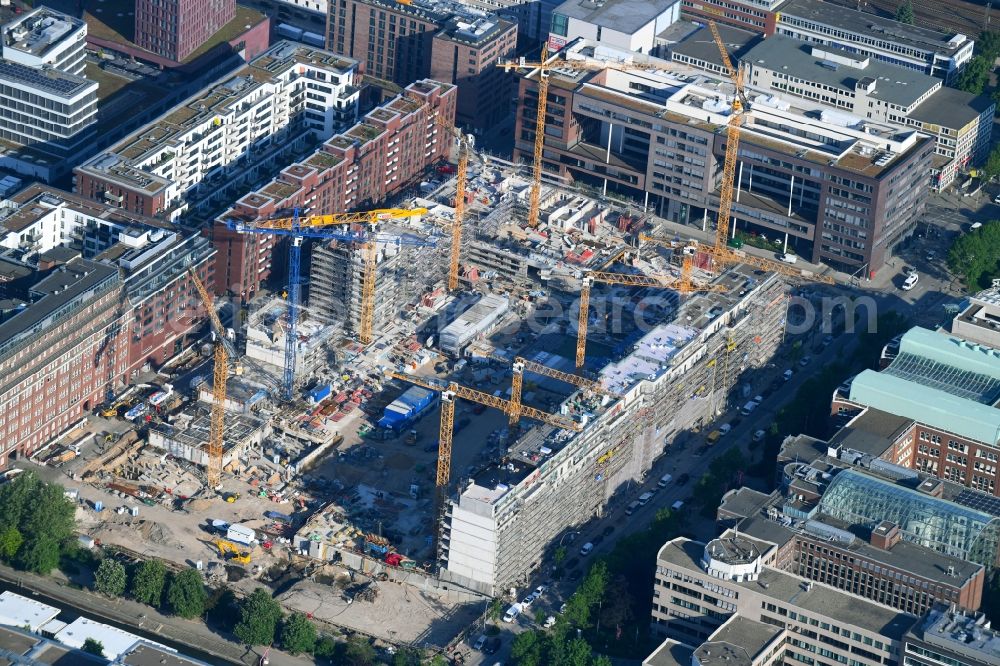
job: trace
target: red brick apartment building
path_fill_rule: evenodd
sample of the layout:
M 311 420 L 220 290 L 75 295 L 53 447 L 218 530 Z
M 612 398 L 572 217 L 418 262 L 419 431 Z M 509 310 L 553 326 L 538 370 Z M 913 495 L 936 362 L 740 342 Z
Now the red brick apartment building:
M 517 38 L 517 24 L 458 4 L 420 0 L 405 3 L 392 0 L 336 0 L 329 3 L 327 49 L 363 61 L 366 74 L 402 85 L 426 77 L 458 86 L 457 122 L 463 126 L 485 130 L 509 115 L 510 98 L 514 89 L 512 81 L 496 64 L 501 59 L 514 56 Z
M 235 17 L 236 0 L 137 0 L 135 4 L 135 44 L 168 60 L 179 62 L 199 48 L 221 28 Z
M 230 219 L 250 221 L 268 217 L 298 207 L 303 215 L 353 211 L 375 206 L 416 181 L 429 167 L 449 155 L 452 143 L 447 132 L 434 121 L 435 114 L 450 121 L 455 117 L 457 90 L 454 85 L 423 79 L 407 86 L 402 94 L 370 112 L 354 127 L 329 139 L 310 157 L 287 167 L 268 185 L 243 197 L 217 221 L 213 228 L 213 243 L 217 250 L 215 269 L 217 293 L 250 297 L 269 276 L 276 237 L 264 234 L 239 234 L 227 228 L 225 221 Z

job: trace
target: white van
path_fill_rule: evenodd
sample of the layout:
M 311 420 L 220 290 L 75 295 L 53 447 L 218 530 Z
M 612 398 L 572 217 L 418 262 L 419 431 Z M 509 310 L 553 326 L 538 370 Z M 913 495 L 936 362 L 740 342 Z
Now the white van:
M 625 511 L 626 515 L 630 516 L 641 506 L 639 501 L 634 501 L 628 505 Z
M 644 492 L 638 499 L 639 504 L 644 506 L 651 500 L 653 496 L 653 492 Z
M 671 509 L 675 511 L 680 510 L 684 505 L 684 501 L 680 500 L 677 500 L 671 505 Z
M 781 254 L 780 260 L 785 263 L 794 264 L 797 262 L 797 255 L 787 253 Z
M 593 543 L 587 542 L 581 547 L 580 552 L 580 556 L 587 556 L 593 551 L 594 547 Z
M 669 484 L 672 479 L 672 474 L 664 474 L 658 482 L 658 487 L 665 488 Z
M 522 609 L 520 605 L 516 603 L 509 607 L 502 619 L 506 623 L 510 623 L 514 621 L 520 614 Z
M 906 278 L 902 286 L 902 290 L 908 291 L 914 288 L 918 282 L 919 278 L 918 274 L 915 272 L 909 274 Z

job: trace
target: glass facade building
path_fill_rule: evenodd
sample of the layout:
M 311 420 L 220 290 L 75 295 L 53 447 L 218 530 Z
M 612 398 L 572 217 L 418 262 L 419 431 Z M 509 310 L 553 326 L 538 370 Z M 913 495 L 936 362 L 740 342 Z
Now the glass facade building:
M 946 554 L 982 564 L 989 569 L 995 567 L 1000 537 L 1000 519 L 986 513 L 851 470 L 845 470 L 836 475 L 820 501 L 821 512 L 848 523 L 871 529 L 883 521 L 890 521 L 899 527 L 904 539 Z

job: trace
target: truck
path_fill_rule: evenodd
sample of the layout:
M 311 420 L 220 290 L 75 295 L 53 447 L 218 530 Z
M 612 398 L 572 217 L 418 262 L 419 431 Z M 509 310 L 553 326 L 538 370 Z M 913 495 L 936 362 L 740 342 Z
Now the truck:
M 251 545 L 256 539 L 256 535 L 254 530 L 243 525 L 238 524 L 229 526 L 225 537 L 230 541 L 246 545 Z

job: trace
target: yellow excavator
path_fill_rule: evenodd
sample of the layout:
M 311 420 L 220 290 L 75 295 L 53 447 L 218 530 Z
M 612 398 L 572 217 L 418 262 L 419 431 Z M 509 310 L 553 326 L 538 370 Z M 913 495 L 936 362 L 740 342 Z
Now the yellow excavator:
M 251 562 L 251 556 L 249 551 L 243 551 L 235 544 L 229 541 L 218 539 L 214 543 L 218 549 L 221 557 L 226 560 L 233 561 L 240 564 L 247 564 Z

